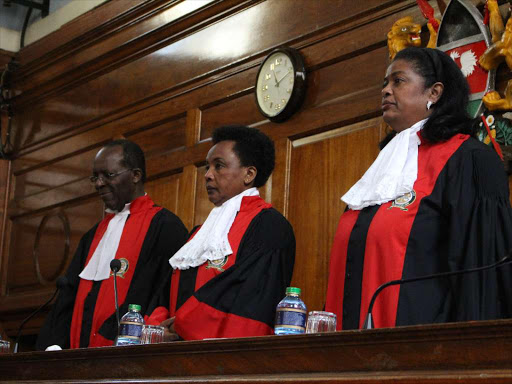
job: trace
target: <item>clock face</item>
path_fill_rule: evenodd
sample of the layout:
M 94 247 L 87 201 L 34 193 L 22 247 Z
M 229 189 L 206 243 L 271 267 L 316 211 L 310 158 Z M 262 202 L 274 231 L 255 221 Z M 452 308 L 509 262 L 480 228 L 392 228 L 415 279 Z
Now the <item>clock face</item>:
M 256 84 L 256 91 L 257 101 L 262 112 L 268 117 L 273 117 L 278 115 L 283 112 L 290 100 L 294 89 L 295 79 L 295 68 L 289 56 L 285 53 L 281 51 L 277 51 L 269 56 L 262 65 L 259 72 Z

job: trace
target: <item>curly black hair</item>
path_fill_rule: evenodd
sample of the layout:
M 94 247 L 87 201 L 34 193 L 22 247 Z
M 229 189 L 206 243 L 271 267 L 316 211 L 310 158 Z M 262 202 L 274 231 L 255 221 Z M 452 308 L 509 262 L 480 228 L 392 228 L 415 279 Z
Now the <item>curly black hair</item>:
M 257 129 L 241 125 L 231 125 L 227 126 L 222 126 L 214 130 L 212 137 L 213 145 L 223 141 L 235 141 L 233 149 L 240 160 L 241 166 L 254 166 L 257 170 L 257 174 L 253 185 L 258 188 L 265 184 L 273 171 L 275 166 L 275 150 L 273 141 L 263 133 Z
M 422 129 L 422 136 L 428 141 L 432 143 L 444 141 L 459 133 L 469 134 L 474 137 L 477 125 L 467 112 L 469 97 L 469 86 L 465 77 L 453 59 L 443 52 L 437 49 L 410 47 L 398 52 L 393 61 L 402 60 L 412 64 L 416 73 L 423 78 L 425 89 L 440 81 L 445 86 L 442 95 L 432 107 L 432 113 Z
M 141 170 L 142 176 L 141 180 L 144 184 L 146 180 L 146 175 L 145 156 L 142 150 L 139 145 L 129 140 L 124 139 L 120 139 L 109 142 L 103 148 L 107 148 L 119 146 L 123 148 L 123 158 L 124 166 L 131 169 L 138 168 Z

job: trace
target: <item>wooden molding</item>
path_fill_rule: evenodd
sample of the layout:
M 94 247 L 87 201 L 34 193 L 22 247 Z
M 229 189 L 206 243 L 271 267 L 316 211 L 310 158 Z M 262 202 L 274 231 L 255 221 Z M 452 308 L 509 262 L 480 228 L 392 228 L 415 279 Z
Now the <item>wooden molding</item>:
M 387 382 L 400 383 L 503 383 L 512 381 L 512 324 L 510 320 L 420 326 L 291 336 L 275 336 L 199 341 L 186 341 L 126 347 L 109 347 L 47 352 L 27 352 L 0 356 L 0 382 L 14 382 L 31 383 L 45 381 L 60 383 L 79 382 L 100 383 L 123 381 L 129 383 L 245 383 L 362 383 L 366 384 Z
M 258 0 L 224 0 L 217 1 L 173 22 L 166 24 L 126 41 L 104 42 L 108 46 L 103 48 L 96 46 L 99 42 L 90 42 L 80 48 L 92 51 L 79 63 L 75 63 L 76 49 L 73 56 L 68 54 L 53 65 L 47 63 L 44 68 L 34 69 L 26 68 L 19 71 L 16 75 L 15 81 L 22 94 L 13 100 L 14 108 L 21 109 L 29 105 L 62 93 L 96 78 L 102 75 L 183 38 L 208 25 L 234 13 Z M 145 22 L 145 17 L 138 20 L 125 20 L 130 24 L 134 22 Z M 165 0 L 155 0 L 149 4 L 160 3 Z M 169 0 L 169 7 L 177 0 Z M 105 53 L 98 55 L 94 53 L 103 51 Z

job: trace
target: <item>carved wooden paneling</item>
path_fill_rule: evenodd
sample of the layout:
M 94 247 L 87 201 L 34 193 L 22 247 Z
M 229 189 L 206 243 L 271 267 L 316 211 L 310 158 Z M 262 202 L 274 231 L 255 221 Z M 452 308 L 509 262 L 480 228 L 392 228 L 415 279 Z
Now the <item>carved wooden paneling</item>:
M 66 91 L 64 87 L 58 94 L 53 95 L 48 89 L 45 93 L 45 98 L 52 97 L 35 107 L 25 105 L 24 115 L 17 118 L 15 122 L 19 132 L 19 144 L 25 146 L 63 132 L 104 115 L 109 115 L 120 108 L 125 108 L 150 97 L 157 97 L 161 93 L 189 86 L 214 74 L 231 70 L 237 63 L 260 57 L 262 52 L 297 38 L 297 31 L 304 37 L 317 31 L 319 25 L 326 26 L 349 22 L 357 15 L 367 17 L 391 5 L 395 1 L 368 0 L 364 2 L 356 2 L 347 7 L 344 1 L 331 0 L 326 2 L 303 0 L 297 0 L 295 7 L 309 17 L 303 18 L 290 17 L 290 7 L 287 2 L 275 1 L 261 2 L 185 37 L 170 42 L 162 48 L 115 68 L 106 73 L 99 72 L 95 77 Z M 36 128 L 34 121 L 50 122 L 49 126 L 42 130 Z M 54 115 L 64 113 L 63 119 L 56 119 Z M 117 45 L 111 48 L 113 58 L 117 53 L 114 49 Z M 21 98 L 18 102 L 22 107 L 24 102 Z M 253 39 L 252 35 L 261 37 Z
M 184 117 L 182 117 L 154 126 L 145 127 L 143 130 L 139 130 L 132 132 L 126 132 L 123 136 L 139 144 L 143 150 L 147 159 L 174 149 L 185 146 L 185 129 L 186 121 Z
M 219 126 L 236 123 L 237 124 L 250 125 L 262 120 L 262 116 L 255 102 L 254 92 L 252 91 L 248 93 L 242 93 L 240 96 L 233 99 L 229 99 L 222 103 L 202 110 L 201 140 L 211 137 L 212 131 Z M 250 83 L 248 84 L 242 84 L 250 87 L 254 85 Z M 253 80 L 252 75 L 248 80 Z
M 180 202 L 178 197 L 179 195 L 180 182 L 181 174 L 175 174 L 170 176 L 160 178 L 146 183 L 145 188 L 146 192 L 153 200 L 156 204 L 164 207 L 175 213 L 176 213 Z
M 34 250 L 36 250 L 38 262 L 42 275 L 48 280 L 54 280 L 62 271 L 62 265 L 69 261 L 63 259 L 66 240 L 66 231 L 62 220 L 56 214 L 65 216 L 69 224 L 69 254 L 73 253 L 82 235 L 102 218 L 103 204 L 99 198 L 95 197 L 75 206 L 71 206 L 48 212 L 44 212 L 44 214 L 23 216 L 14 220 L 12 224 L 12 237 L 9 261 L 8 286 L 8 294 L 13 295 L 17 293 L 36 288 L 42 285 L 38 278 L 36 269 L 37 265 L 34 261 Z M 40 236 L 37 249 L 36 248 L 36 237 L 39 230 Z M 44 227 L 40 226 L 47 215 L 47 220 Z
M 194 226 L 201 225 L 207 218 L 209 213 L 214 206 L 208 199 L 208 197 L 205 185 L 205 176 L 206 170 L 205 166 L 197 168 L 196 198 L 195 210 L 194 219 Z
M 30 159 L 24 159 L 20 161 L 27 168 L 32 170 L 15 172 L 15 189 L 10 205 L 10 214 L 15 216 L 26 213 L 44 209 L 48 207 L 56 206 L 75 199 L 95 193 L 95 189 L 88 179 L 92 172 L 93 159 L 100 148 L 95 148 L 88 151 L 77 153 L 70 157 L 45 165 L 41 165 Z

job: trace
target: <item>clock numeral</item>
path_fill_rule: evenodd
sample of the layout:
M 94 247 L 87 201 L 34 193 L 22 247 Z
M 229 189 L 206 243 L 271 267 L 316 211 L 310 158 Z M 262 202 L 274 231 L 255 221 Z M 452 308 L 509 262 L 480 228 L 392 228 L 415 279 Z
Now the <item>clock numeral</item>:
M 291 88 L 287 89 L 287 93 L 291 93 L 293 91 L 290 89 Z
M 282 59 L 283 58 L 277 58 L 275 61 L 275 65 L 277 66 L 281 65 Z
M 286 103 L 286 100 L 283 98 L 281 101 L 283 104 Z
M 271 63 L 270 66 L 270 70 L 273 71 L 275 67 L 274 63 Z
M 280 110 L 281 109 L 281 105 L 279 104 L 278 103 L 275 107 L 275 110 Z
M 265 76 L 265 80 L 267 80 L 271 79 L 271 75 L 267 73 Z
M 293 84 L 294 80 L 293 77 L 290 77 L 289 79 L 289 83 L 292 84 Z
M 288 69 L 290 72 L 293 72 L 293 67 L 290 66 Z
M 268 89 L 268 85 L 264 85 L 262 88 L 262 91 L 267 91 Z
M 269 101 L 270 97 L 270 95 L 266 95 L 264 98 L 264 101 Z

